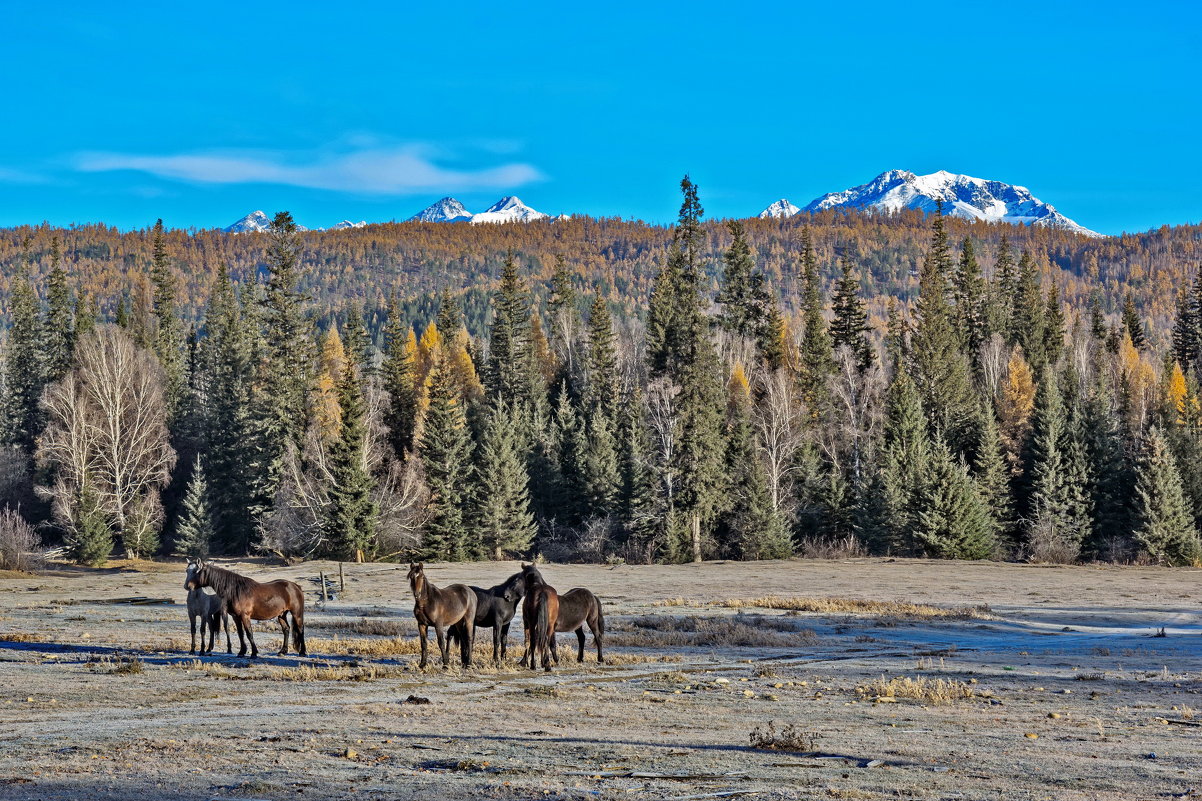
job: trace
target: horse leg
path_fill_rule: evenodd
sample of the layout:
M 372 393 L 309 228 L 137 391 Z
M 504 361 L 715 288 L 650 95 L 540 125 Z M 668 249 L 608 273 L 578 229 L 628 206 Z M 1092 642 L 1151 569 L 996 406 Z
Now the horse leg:
M 251 651 L 250 658 L 258 658 L 258 652 L 257 645 L 254 640 L 250 613 L 245 613 L 241 615 L 242 621 L 242 626 L 246 633 L 246 636 L 250 644 Z
M 553 662 L 558 667 L 558 662 L 557 643 L 554 631 L 551 632 L 550 639 L 550 655 Z
M 298 617 L 294 609 L 292 612 L 292 623 L 294 639 L 296 643 L 297 653 L 301 656 L 307 656 L 307 649 L 304 638 L 303 617 Z
M 238 657 L 245 657 L 247 649 L 243 626 L 243 620 L 242 616 L 238 614 L 234 614 L 233 617 L 240 643 L 240 649 L 238 653 Z
M 498 623 L 493 630 L 493 660 L 494 664 L 500 664 L 502 649 L 501 643 L 502 625 Z
M 465 666 L 471 666 L 472 654 L 474 643 L 475 634 L 474 621 L 468 617 L 463 620 L 464 636 L 462 640 L 461 657 L 462 664 Z
M 500 657 L 502 661 L 507 658 L 507 642 L 509 629 L 511 624 L 508 622 L 501 627 L 497 627 L 500 629 L 499 635 L 500 645 Z
M 289 643 L 290 627 L 287 618 L 287 611 L 286 611 L 278 617 L 277 621 L 282 631 L 283 637 L 283 644 L 279 655 L 283 656 L 287 654 Z
M 435 629 L 438 647 L 442 658 L 442 667 L 445 669 L 449 667 L 449 642 L 448 633 L 444 625 L 436 623 Z
M 227 654 L 233 654 L 230 633 L 230 617 L 227 611 L 223 610 L 220 616 L 224 623 L 225 633 L 227 644 Z
M 196 654 L 196 616 L 189 614 L 191 633 L 191 643 L 190 654 Z
M 583 663 L 584 659 L 585 643 L 585 638 L 584 627 L 583 624 L 575 632 L 578 639 L 578 663 Z
M 212 631 L 213 625 L 212 620 L 212 616 L 207 613 L 201 616 L 201 654 L 209 654 L 212 650 L 212 639 L 213 635 Z M 206 645 L 206 631 L 208 635 L 208 642 Z
M 418 625 L 421 648 L 421 657 L 419 665 L 419 668 L 425 668 L 427 665 L 427 638 L 428 628 L 425 623 L 419 623 Z

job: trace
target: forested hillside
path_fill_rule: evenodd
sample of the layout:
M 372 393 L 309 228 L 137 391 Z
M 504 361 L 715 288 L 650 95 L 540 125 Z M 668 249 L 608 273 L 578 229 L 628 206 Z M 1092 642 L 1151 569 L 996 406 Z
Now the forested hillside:
M 266 234 L 30 228 L 5 231 L 0 246 L 9 322 L 3 362 L 2 497 L 83 563 L 102 563 L 116 543 L 129 555 L 269 552 L 284 557 L 476 559 L 538 554 L 557 559 L 652 561 L 779 558 L 800 552 L 873 552 L 946 558 L 1097 559 L 1191 564 L 1202 558 L 1202 410 L 1195 373 L 1202 351 L 1202 282 L 1194 282 L 1201 229 L 1185 227 L 1101 241 L 1049 229 L 969 223 L 913 213 L 890 218 L 829 213 L 790 219 L 706 222 L 696 188 L 686 177 L 679 220 L 672 228 L 590 218 L 514 225 L 400 224 L 306 235 L 281 211 Z

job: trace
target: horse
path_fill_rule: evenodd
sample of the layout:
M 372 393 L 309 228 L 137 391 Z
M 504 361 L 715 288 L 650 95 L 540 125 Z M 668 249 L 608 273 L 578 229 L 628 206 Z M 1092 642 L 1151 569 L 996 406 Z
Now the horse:
M 507 654 L 507 641 L 510 625 L 516 613 L 517 603 L 525 595 L 525 579 L 523 573 L 516 573 L 501 584 L 486 589 L 474 586 L 469 588 L 475 593 L 477 602 L 473 628 L 473 644 L 475 631 L 481 627 L 493 629 L 493 664 L 500 664 Z
M 535 661 L 541 653 L 543 669 L 549 673 L 555 660 L 553 640 L 558 618 L 559 608 L 558 595 L 554 588 L 547 584 L 535 566 L 522 564 L 522 572 L 526 585 L 526 595 L 523 605 L 523 621 L 526 634 L 527 647 L 521 662 L 523 666 L 528 665 L 531 670 L 535 669 Z
M 250 621 L 277 619 L 283 634 L 283 645 L 279 655 L 286 655 L 289 645 L 289 612 L 291 616 L 291 631 L 295 638 L 297 653 L 301 656 L 307 655 L 304 631 L 304 595 L 299 585 L 289 580 L 276 580 L 262 583 L 217 566 L 199 560 L 189 563 L 185 587 L 190 590 L 208 586 L 220 597 L 226 611 L 233 616 L 240 641 L 239 657 L 245 656 L 249 640 L 252 658 L 259 656 Z
M 206 593 L 198 588 L 187 591 L 187 609 L 190 621 L 191 633 L 191 646 L 190 653 L 196 653 L 197 618 L 200 618 L 200 655 L 213 653 L 215 638 L 220 631 L 224 620 L 227 648 L 227 653 L 233 653 L 229 630 L 229 618 L 218 595 Z M 208 632 L 208 645 L 206 649 L 205 643 L 206 627 Z
M 450 638 L 447 630 L 460 642 L 462 665 L 471 666 L 471 646 L 473 640 L 477 601 L 477 595 L 468 587 L 461 584 L 454 584 L 442 589 L 435 587 L 425 576 L 423 563 L 410 563 L 408 578 L 415 601 L 414 616 L 418 624 L 421 647 L 420 668 L 427 666 L 427 635 L 429 626 L 434 626 L 444 669 L 449 666 Z
M 555 632 L 562 633 L 574 631 L 578 639 L 578 662 L 584 662 L 585 642 L 584 624 L 588 624 L 597 652 L 597 662 L 604 665 L 603 651 L 604 620 L 600 601 L 592 592 L 583 588 L 575 588 L 559 596 L 559 612 Z M 557 654 L 554 633 L 551 639 L 552 655 Z

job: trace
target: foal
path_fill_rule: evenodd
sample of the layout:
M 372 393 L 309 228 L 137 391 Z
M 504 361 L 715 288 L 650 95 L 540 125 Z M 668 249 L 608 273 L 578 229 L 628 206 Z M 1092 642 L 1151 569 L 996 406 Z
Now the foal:
M 229 630 L 229 619 L 220 598 L 214 594 L 208 594 L 197 588 L 188 591 L 187 600 L 187 609 L 190 621 L 191 633 L 191 646 L 190 653 L 196 653 L 197 618 L 200 618 L 200 655 L 211 654 L 213 650 L 215 637 L 219 634 L 224 620 L 227 645 L 227 653 L 233 653 Z M 208 642 L 207 649 L 205 644 L 206 628 L 208 632 Z
M 420 668 L 427 666 L 427 635 L 429 626 L 434 626 L 444 669 L 449 666 L 450 639 L 447 628 L 452 628 L 451 634 L 460 641 L 462 665 L 471 666 L 471 653 L 477 604 L 476 594 L 468 586 L 456 584 L 440 589 L 431 584 L 425 576 L 423 563 L 410 563 L 408 578 L 415 601 L 414 616 L 418 624 L 421 647 Z
M 240 640 L 239 656 L 245 656 L 249 640 L 252 658 L 258 657 L 258 650 L 253 637 L 251 620 L 277 619 L 283 633 L 283 645 L 279 655 L 287 654 L 289 643 L 289 626 L 288 615 L 291 614 L 291 629 L 296 641 L 297 653 L 301 656 L 307 655 L 304 633 L 304 596 L 299 584 L 286 580 L 278 580 L 262 583 L 219 567 L 199 561 L 189 562 L 185 586 L 189 591 L 207 586 L 212 587 L 228 613 L 233 616 Z
M 526 596 L 523 605 L 523 621 L 526 633 L 527 646 L 521 664 L 528 665 L 530 669 L 535 669 L 535 660 L 541 655 L 542 668 L 549 672 L 555 659 L 554 648 L 554 638 L 559 612 L 559 599 L 556 590 L 546 583 L 534 564 L 527 565 L 523 564 L 522 571 L 526 584 Z

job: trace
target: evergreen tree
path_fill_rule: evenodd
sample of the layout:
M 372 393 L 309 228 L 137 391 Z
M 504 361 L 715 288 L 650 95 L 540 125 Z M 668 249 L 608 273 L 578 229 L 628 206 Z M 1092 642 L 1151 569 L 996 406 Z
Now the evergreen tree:
M 962 242 L 960 258 L 954 272 L 952 292 L 955 303 L 955 320 L 959 335 L 974 365 L 981 346 L 991 335 L 988 292 L 988 288 L 976 258 L 972 240 L 966 237 Z
M 599 293 L 595 298 L 591 309 L 588 326 L 588 369 L 583 401 L 584 408 L 590 412 L 597 411 L 605 418 L 611 432 L 616 416 L 619 374 L 615 341 L 610 313 Z
M 556 381 L 574 374 L 576 341 L 580 327 L 580 317 L 577 305 L 577 298 L 565 257 L 560 253 L 556 258 L 556 266 L 551 279 L 551 291 L 547 303 L 548 318 L 550 323 L 550 342 L 552 350 L 560 362 Z
M 153 287 L 153 314 L 155 321 L 153 348 L 164 370 L 165 376 L 164 394 L 167 405 L 169 425 L 174 429 L 174 424 L 180 413 L 186 390 L 186 378 L 183 349 L 184 339 L 175 306 L 176 284 L 165 245 L 163 224 L 160 218 L 154 226 L 153 233 L 151 279 Z
M 1090 321 L 1090 332 L 1094 339 L 1099 343 L 1104 343 L 1108 336 L 1108 331 L 1104 312 L 1102 306 L 1101 293 L 1095 289 L 1091 294 L 1089 309 Z
M 384 422 L 388 429 L 388 439 L 397 460 L 404 460 L 413 446 L 418 414 L 418 391 L 415 359 L 417 354 L 416 338 L 411 328 L 404 324 L 400 311 L 394 298 L 389 307 L 389 316 L 385 334 L 386 346 L 385 357 L 381 372 L 382 385 L 388 394 L 388 405 L 384 417 Z
M 510 408 L 498 400 L 489 412 L 477 458 L 474 521 L 484 549 L 491 558 L 498 560 L 526 553 L 533 542 L 535 527 L 531 506 L 526 465 L 520 453 L 516 432 L 519 425 Z
M 844 259 L 841 262 L 841 277 L 836 285 L 832 306 L 834 316 L 830 328 L 831 343 L 835 349 L 845 345 L 854 356 L 858 369 L 863 372 L 870 368 L 876 359 L 869 337 L 871 328 L 868 324 L 866 305 L 859 296 L 860 283 L 859 277 L 848 260 Z
M 472 444 L 461 397 L 449 365 L 444 359 L 435 366 L 431 379 L 429 403 L 419 448 L 429 490 L 428 513 L 423 551 L 426 558 L 461 561 L 473 558 L 477 552 L 477 543 L 470 540 L 464 519 L 468 488 L 472 479 Z
M 370 555 L 375 543 L 375 526 L 378 509 L 372 497 L 373 481 L 367 469 L 365 449 L 366 430 L 360 374 L 354 363 L 347 363 L 337 383 L 337 399 L 341 414 L 339 435 L 329 448 L 330 487 L 328 504 L 324 510 L 325 539 L 340 558 L 351 559 L 360 562 Z
M 1014 524 L 1009 473 L 998 425 L 992 406 L 987 401 L 979 414 L 981 418 L 979 443 L 973 465 L 973 472 L 990 521 L 990 539 L 996 543 L 1010 534 Z
M 365 326 L 362 309 L 358 303 L 350 303 L 346 309 L 343 340 L 346 357 L 349 363 L 355 365 L 364 381 L 375 372 L 374 357 L 374 348 Z
M 751 419 L 751 397 L 747 381 L 740 365 L 736 365 L 729 384 L 726 429 L 726 469 L 730 479 L 729 508 L 726 514 L 730 540 L 726 549 L 735 556 L 745 559 L 783 559 L 792 554 L 792 544 L 787 525 L 772 503 L 765 469 L 759 455 Z
M 21 448 L 26 453 L 32 455 L 45 425 L 45 416 L 39 404 L 42 392 L 46 383 L 43 329 L 38 298 L 31 280 L 23 269 L 15 279 L 10 298 L 12 326 L 9 332 L 4 363 L 6 441 Z
M 611 419 L 600 406 L 596 406 L 585 412 L 586 425 L 581 430 L 585 435 L 580 443 L 583 449 L 579 457 L 580 477 L 584 496 L 587 500 L 589 514 L 597 518 L 617 513 L 621 480 L 618 445 Z
M 1197 302 L 1197 294 L 1189 288 L 1182 287 L 1179 292 L 1172 334 L 1172 352 L 1174 360 L 1181 365 L 1182 369 L 1188 371 L 1195 363 L 1202 345 L 1202 320 Z
M 493 296 L 493 317 L 491 329 L 489 356 L 485 382 L 492 396 L 511 406 L 529 403 L 533 396 L 532 376 L 534 369 L 529 338 L 530 298 L 512 253 L 505 258 L 499 290 Z
M 183 499 L 181 518 L 176 531 L 175 555 L 193 558 L 208 558 L 216 535 L 209 501 L 208 488 L 200 457 L 198 456 Z
M 1056 557 L 1071 560 L 1076 559 L 1084 542 L 1090 534 L 1092 511 L 1088 493 L 1089 479 L 1084 449 L 1071 425 L 1063 403 L 1056 374 L 1045 368 L 1037 385 L 1029 473 L 1031 477 L 1029 536 L 1034 547 Z
M 835 370 L 832 345 L 823 314 L 823 306 L 817 262 L 808 228 L 803 228 L 801 236 L 802 310 L 804 329 L 800 346 L 799 381 L 801 395 L 812 415 L 819 416 L 828 399 L 828 379 Z
M 1093 511 L 1092 535 L 1087 544 L 1087 552 L 1097 558 L 1111 559 L 1120 555 L 1134 526 L 1129 501 L 1131 488 L 1134 484 L 1134 476 L 1125 454 L 1117 409 L 1107 370 L 1097 368 L 1094 388 L 1085 400 L 1083 410 L 1083 427 L 1086 437 L 1086 453 L 1089 465 L 1091 506 Z
M 995 548 L 994 525 L 975 483 L 962 463 L 957 462 L 944 442 L 937 441 L 932 450 L 927 474 L 918 486 L 915 522 L 913 533 L 915 544 L 924 555 L 936 558 L 980 559 L 989 557 Z
M 757 337 L 765 326 L 769 298 L 763 286 L 762 276 L 756 274 L 754 258 L 741 221 L 729 221 L 728 226 L 734 240 L 723 256 L 724 271 L 716 301 L 721 307 L 717 320 L 721 327 L 733 334 L 751 339 Z
M 67 283 L 66 273 L 63 268 L 59 241 L 56 236 L 52 241 L 51 252 L 52 262 L 47 287 L 47 308 L 45 326 L 45 348 L 44 357 L 47 383 L 57 381 L 68 373 L 73 363 L 75 340 L 74 306 Z
M 994 277 L 990 287 L 990 301 L 989 305 L 990 331 L 1002 333 L 1010 344 L 1015 344 L 1010 337 L 1012 330 L 1012 319 L 1017 288 L 1017 277 L 1007 237 L 1003 236 L 999 245 L 994 271 Z
M 1007 342 L 1021 346 L 1026 359 L 1037 375 L 1048 362 L 1044 346 L 1045 332 L 1044 310 L 1045 304 L 1041 292 L 1038 269 L 1029 253 L 1024 251 L 1021 255 Z
M 874 544 L 879 552 L 913 552 L 916 547 L 911 534 L 917 526 L 921 506 L 919 492 L 930 473 L 931 443 L 920 396 L 907 370 L 897 370 L 887 391 L 879 492 L 884 519 L 879 525 Z
M 1133 345 L 1139 350 L 1145 350 L 1148 346 L 1148 340 L 1137 309 L 1132 297 L 1129 293 L 1125 296 L 1122 314 L 1122 324 L 1125 331 L 1131 339 Z
M 112 532 L 96 493 L 86 481 L 76 494 L 71 524 L 66 539 L 67 550 L 72 559 L 79 564 L 91 566 L 101 566 L 106 562 L 112 551 L 114 542 Z
M 1049 288 L 1043 317 L 1044 321 L 1043 353 L 1048 365 L 1054 365 L 1058 363 L 1065 350 L 1064 338 L 1066 332 L 1064 312 L 1060 301 L 1059 288 L 1054 285 Z
M 1174 460 L 1162 435 L 1154 425 L 1148 433 L 1138 467 L 1136 488 L 1137 524 L 1135 539 L 1143 550 L 1158 563 L 1174 565 L 1197 565 L 1202 559 L 1202 548 L 1192 511 L 1184 494 L 1180 476 Z
M 437 316 L 435 326 L 447 343 L 454 341 L 463 325 L 463 315 L 459 300 L 452 295 L 449 289 L 444 288 L 440 296 Z
M 768 302 L 766 317 L 764 324 L 757 341 L 757 350 L 759 357 L 769 371 L 774 371 L 785 367 L 788 362 L 788 352 L 786 342 L 787 329 L 779 308 L 775 302 Z

